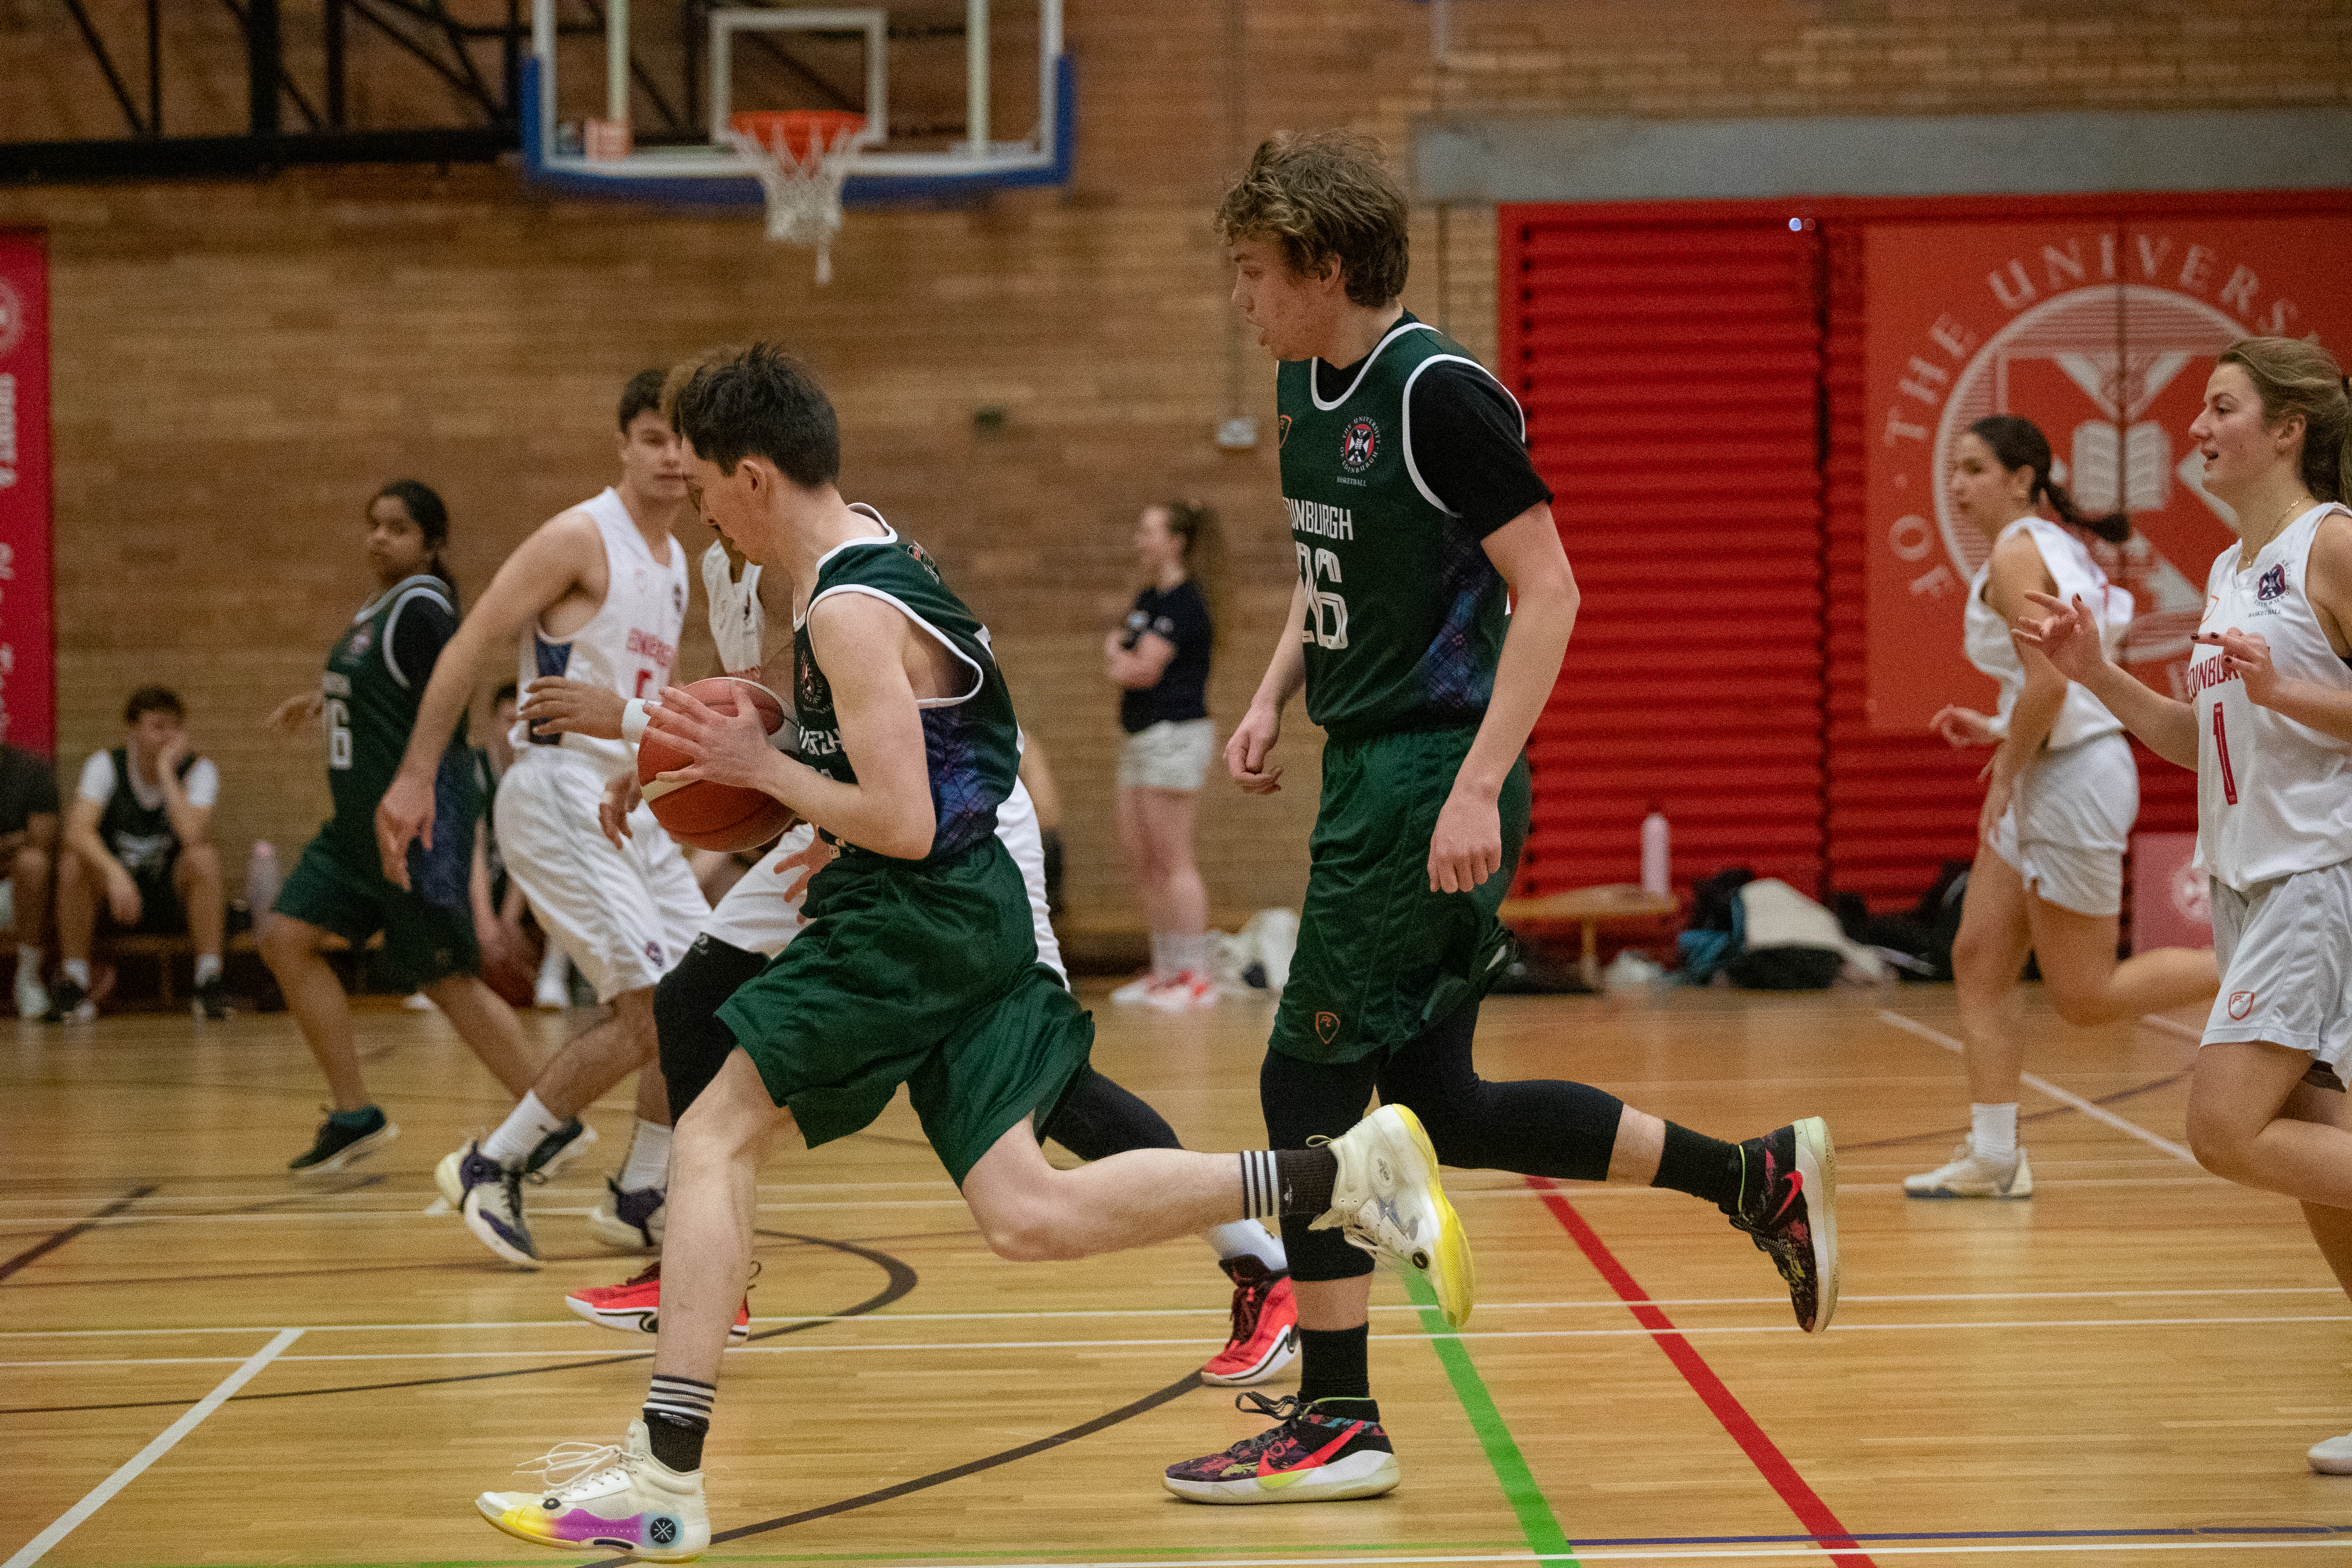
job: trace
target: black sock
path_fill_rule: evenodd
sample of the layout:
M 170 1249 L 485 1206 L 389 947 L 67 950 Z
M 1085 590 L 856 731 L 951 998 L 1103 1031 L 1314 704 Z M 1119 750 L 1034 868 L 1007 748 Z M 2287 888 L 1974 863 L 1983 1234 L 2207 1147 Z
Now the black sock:
M 1337 1176 L 1338 1158 L 1326 1145 L 1310 1148 L 1245 1152 L 1239 1154 L 1245 1207 L 1244 1218 L 1272 1220 L 1286 1215 L 1318 1215 L 1330 1207 Z
M 702 1447 L 709 1429 L 715 1392 L 714 1385 L 689 1379 L 656 1373 L 653 1377 L 642 1415 L 654 1458 L 674 1472 L 688 1473 L 700 1469 Z
M 1702 1197 L 1729 1214 L 1737 1210 L 1741 1190 L 1742 1160 L 1738 1146 L 1705 1136 L 1669 1121 L 1664 1124 L 1664 1146 L 1658 1170 L 1651 1184 Z
M 1328 1398 L 1370 1400 L 1368 1361 L 1368 1324 L 1349 1329 L 1331 1331 L 1299 1330 L 1301 1377 L 1298 1397 L 1302 1405 Z

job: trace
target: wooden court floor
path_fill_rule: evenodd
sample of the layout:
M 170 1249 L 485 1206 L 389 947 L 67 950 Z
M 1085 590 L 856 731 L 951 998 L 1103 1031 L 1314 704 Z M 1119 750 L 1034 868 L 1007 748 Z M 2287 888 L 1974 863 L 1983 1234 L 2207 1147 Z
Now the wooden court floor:
M 1906 1201 L 1898 1179 L 1940 1162 L 1966 1122 L 1949 989 L 1781 997 L 1688 993 L 1638 1009 L 1582 998 L 1496 1000 L 1480 1032 L 1488 1076 L 1578 1076 L 1699 1129 L 1736 1137 L 1817 1111 L 1841 1142 L 1844 1301 L 1829 1335 L 1800 1336 L 1765 1258 L 1695 1200 L 1465 1173 L 1450 1184 L 1478 1249 L 1483 1299 L 1466 1333 L 1448 1335 L 1392 1276 L 1375 1286 L 1373 1370 L 1405 1481 L 1385 1500 L 1221 1510 L 1166 1496 L 1157 1471 L 1263 1426 L 1189 1374 L 1221 1341 L 1227 1289 L 1192 1241 L 1073 1265 L 1014 1266 L 989 1257 L 901 1101 L 866 1135 L 777 1159 L 761 1185 L 754 1342 L 730 1353 L 709 1459 L 715 1562 L 1229 1565 L 1381 1562 L 2174 1563 L 2352 1560 L 2352 1479 L 2311 1476 L 2303 1449 L 2352 1426 L 2346 1307 L 2289 1203 L 2206 1177 L 2180 1147 L 2190 1031 L 2177 1019 L 2069 1031 L 2039 1005 L 2025 1128 L 2041 1195 L 2002 1206 Z M 436 1016 L 366 1011 L 371 1079 L 403 1137 L 325 1193 L 294 1185 L 281 1169 L 315 1127 L 320 1083 L 283 1016 L 204 1026 L 159 1016 L 0 1035 L 1 1552 L 8 1564 L 473 1564 L 562 1561 L 491 1532 L 469 1500 L 561 1439 L 614 1440 L 644 1394 L 643 1343 L 572 1320 L 560 1294 L 632 1267 L 598 1248 L 581 1220 L 627 1133 L 625 1100 L 601 1106 L 602 1158 L 532 1195 L 543 1271 L 505 1269 L 430 1202 L 433 1162 L 503 1110 L 499 1093 Z M 1255 1143 L 1262 1003 L 1178 1018 L 1101 1007 L 1100 1066 L 1150 1098 L 1196 1147 Z

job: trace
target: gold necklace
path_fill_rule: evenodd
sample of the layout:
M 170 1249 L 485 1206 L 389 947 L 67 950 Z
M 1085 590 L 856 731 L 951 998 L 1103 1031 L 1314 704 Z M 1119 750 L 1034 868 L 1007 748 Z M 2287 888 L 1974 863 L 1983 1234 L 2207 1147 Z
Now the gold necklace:
M 2276 538 L 2279 525 L 2300 508 L 2307 509 L 2311 505 L 2316 505 L 2315 500 L 2309 497 L 2307 491 L 2299 491 L 2297 499 L 2290 502 L 2287 508 L 2274 518 L 2263 542 L 2263 547 Z

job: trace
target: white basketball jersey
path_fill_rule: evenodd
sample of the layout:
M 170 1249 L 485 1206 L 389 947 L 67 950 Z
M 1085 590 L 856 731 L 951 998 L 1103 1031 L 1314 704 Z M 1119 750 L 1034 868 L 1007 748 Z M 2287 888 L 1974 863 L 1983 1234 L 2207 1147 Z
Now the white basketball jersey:
M 762 567 L 747 560 L 740 582 L 732 579 L 730 557 L 723 543 L 715 540 L 702 555 L 701 569 L 708 598 L 709 624 L 724 673 L 758 680 L 763 654 L 764 619 L 757 591 Z
M 2060 524 L 2030 514 L 2007 525 L 1995 539 L 1995 549 L 2022 530 L 2031 535 L 2063 601 L 2071 603 L 2076 595 L 2101 619 L 2103 646 L 2111 658 L 2120 647 L 2135 608 L 2130 592 L 2111 584 L 2080 540 Z M 1971 665 L 2000 682 L 1998 715 L 2007 721 L 2022 689 L 2024 672 L 2006 622 L 1983 598 L 1991 568 L 1990 555 L 1972 577 L 1964 616 L 1964 648 Z M 2121 730 L 2124 726 L 2081 684 L 2070 682 L 2061 709 L 2047 737 L 2047 745 L 2055 750 Z
M 604 549 L 608 583 L 604 601 L 588 622 L 565 637 L 554 638 L 535 624 L 520 637 L 520 680 L 526 685 L 540 677 L 559 676 L 614 689 L 624 697 L 654 697 L 670 683 L 687 605 L 688 582 L 683 548 L 667 536 L 668 563 L 656 561 L 616 491 L 609 488 L 579 507 L 596 521 Z M 530 747 L 559 748 L 589 758 L 607 778 L 634 761 L 626 742 L 570 733 L 540 735 L 519 720 L 510 737 L 520 752 Z
M 2352 860 L 2352 745 L 2252 703 L 2219 647 L 2198 644 L 2186 678 L 2199 728 L 2200 847 L 2215 879 L 2241 893 L 2276 878 Z M 2242 567 L 2241 546 L 2225 550 L 2210 568 L 2203 634 L 2234 629 L 2263 637 L 2278 675 L 2338 690 L 2352 690 L 2352 670 L 2334 650 L 2305 592 L 2309 552 L 2321 520 L 2342 506 L 2323 504 L 2305 512 Z

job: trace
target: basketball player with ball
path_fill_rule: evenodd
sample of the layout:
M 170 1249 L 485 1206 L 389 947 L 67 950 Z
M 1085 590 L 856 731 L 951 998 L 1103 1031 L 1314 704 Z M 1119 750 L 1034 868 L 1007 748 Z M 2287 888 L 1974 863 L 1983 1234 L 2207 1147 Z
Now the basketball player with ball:
M 539 1255 L 524 1217 L 521 1181 L 572 1144 L 593 1138 L 578 1114 L 632 1071 L 651 1068 L 656 1054 L 653 987 L 689 944 L 709 910 L 679 849 L 646 812 L 625 846 L 609 844 L 595 824 L 607 781 L 633 762 L 622 742 L 548 731 L 522 717 L 516 727 L 517 759 L 498 790 L 495 824 L 509 876 L 612 1015 L 576 1036 L 543 1068 L 532 1089 L 494 1131 L 444 1159 L 436 1178 L 471 1233 L 500 1258 L 536 1268 Z M 679 446 L 658 405 L 664 373 L 649 369 L 630 380 L 618 406 L 620 484 L 545 522 L 509 557 L 447 646 L 422 700 L 402 769 L 377 809 L 377 835 L 387 877 L 405 887 L 405 845 L 430 829 L 432 779 L 485 653 L 510 638 L 519 645 L 522 682 L 560 675 L 630 698 L 660 691 L 670 680 L 688 595 L 684 548 L 670 533 L 690 510 Z M 591 1226 L 615 1245 L 636 1246 L 640 1229 L 621 1211 L 627 1194 L 663 1186 L 670 1140 L 668 1103 L 658 1070 L 638 1073 L 636 1131 L 612 1201 L 591 1213 Z
M 832 858 L 829 846 L 812 849 L 814 829 L 798 823 L 722 897 L 686 954 L 656 988 L 655 1014 L 671 1114 L 681 1117 L 723 1065 L 735 1042 L 719 1010 L 799 933 L 802 904 L 812 872 Z M 645 782 L 691 762 L 646 727 L 647 703 L 562 677 L 537 680 L 522 713 L 546 730 L 641 740 L 638 767 L 614 774 L 602 805 L 601 824 L 617 847 L 642 791 L 673 836 L 700 847 L 738 850 L 764 843 L 792 813 L 771 795 L 706 781 L 665 785 Z M 693 683 L 688 692 L 731 716 L 738 693 L 755 703 L 772 744 L 790 754 L 799 738 L 762 681 L 772 669 L 789 687 L 794 584 L 787 571 L 764 572 L 719 536 L 708 546 L 701 563 L 710 628 L 726 677 Z M 1230 1340 L 1202 1371 L 1204 1383 L 1236 1386 L 1263 1382 L 1277 1373 L 1295 1354 L 1295 1311 L 1282 1243 L 1253 1220 L 1213 1226 L 1202 1235 L 1234 1285 Z M 1086 1070 L 1041 1132 L 1089 1161 L 1135 1148 L 1181 1147 L 1172 1130 L 1149 1105 L 1101 1074 Z M 1033 801 L 1017 777 L 998 812 L 996 834 L 1021 872 L 1041 961 L 1067 984 L 1046 905 L 1044 843 Z M 660 1264 L 656 1262 L 621 1285 L 575 1289 L 566 1301 L 583 1318 L 625 1331 L 655 1332 L 660 1317 Z M 658 1203 L 623 1190 L 614 1195 L 621 1218 L 640 1225 L 646 1251 L 659 1247 Z M 666 405 L 698 364 L 673 370 Z M 738 1332 L 749 1333 L 748 1308 L 739 1308 Z
M 778 756 L 750 713 L 721 714 L 684 690 L 667 691 L 650 724 L 693 761 L 668 778 L 761 789 L 814 824 L 836 851 L 809 880 L 806 929 L 719 1009 L 734 1046 L 678 1125 L 670 1192 L 668 1275 L 648 1396 L 617 1445 L 562 1447 L 540 1461 L 541 1487 L 477 1497 L 477 1510 L 503 1532 L 553 1548 L 615 1547 L 651 1562 L 690 1561 L 711 1541 L 701 1461 L 729 1329 L 750 1271 L 754 1185 L 762 1157 L 789 1123 L 813 1146 L 867 1127 L 902 1084 L 991 1249 L 1011 1259 L 1073 1258 L 1150 1244 L 1238 1220 L 1300 1214 L 1428 1277 L 1449 1320 L 1465 1321 L 1475 1291 L 1468 1247 L 1412 1112 L 1388 1105 L 1321 1147 L 1216 1154 L 1138 1149 L 1064 1171 L 1046 1163 L 1035 1137 L 1087 1070 L 1092 1023 L 1038 954 L 1024 879 L 994 831 L 1016 775 L 1021 731 L 986 629 L 944 583 L 928 554 L 838 491 L 839 436 L 832 407 L 803 366 L 761 345 L 694 374 L 677 402 L 702 509 L 751 559 L 792 573 L 798 589 L 791 689 L 800 736 L 797 758 Z

